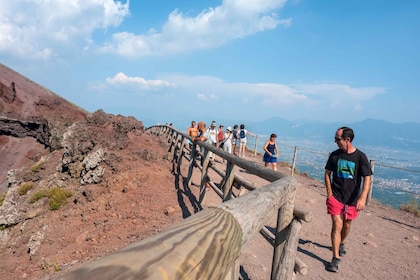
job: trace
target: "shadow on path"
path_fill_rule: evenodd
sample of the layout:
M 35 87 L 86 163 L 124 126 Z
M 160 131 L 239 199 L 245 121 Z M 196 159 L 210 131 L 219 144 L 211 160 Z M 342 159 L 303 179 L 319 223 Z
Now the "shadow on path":
M 184 219 L 192 215 L 192 214 L 188 206 L 185 201 L 185 197 L 188 200 L 195 214 L 203 209 L 202 207 L 193 193 L 192 193 L 190 188 L 187 183 L 187 178 L 183 177 L 178 174 L 174 174 L 175 179 L 174 181 L 175 187 L 177 191 L 178 202 L 182 212 L 182 216 Z
M 327 261 L 315 254 L 298 246 L 298 252 L 300 252 L 319 261 L 325 266 L 326 266 L 330 263 Z M 314 245 L 320 248 L 324 248 L 330 250 L 332 250 L 331 246 L 327 246 L 320 244 L 316 242 L 311 242 L 313 241 L 299 239 L 299 244 L 305 244 L 309 243 Z
M 381 218 L 388 221 L 396 223 L 400 225 L 402 225 L 412 228 L 416 229 L 420 229 L 420 227 L 418 227 L 405 223 L 401 222 L 397 220 L 388 218 L 383 216 L 380 216 L 380 218 Z

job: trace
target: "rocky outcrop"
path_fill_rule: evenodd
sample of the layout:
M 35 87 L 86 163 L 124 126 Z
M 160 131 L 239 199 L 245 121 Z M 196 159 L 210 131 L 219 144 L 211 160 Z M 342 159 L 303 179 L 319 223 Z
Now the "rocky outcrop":
M 128 133 L 134 131 L 143 133 L 143 127 L 142 123 L 131 117 L 114 116 L 106 113 L 101 110 L 99 110 L 88 116 L 85 121 L 76 123 L 69 127 L 63 137 L 62 145 L 64 150 L 62 162 L 61 170 L 69 175 L 73 178 L 79 178 L 82 185 L 86 184 L 99 183 L 105 171 L 101 164 L 105 165 L 112 169 L 114 164 L 118 159 L 116 152 L 125 148 L 129 144 Z
M 49 140 L 51 136 L 47 120 L 40 117 L 34 118 L 30 121 L 17 120 L 4 117 L 0 117 L 0 135 L 4 135 L 9 136 L 20 138 L 27 137 L 31 137 L 35 138 L 38 142 L 42 144 L 46 147 L 50 147 L 50 143 Z
M 20 208 L 22 200 L 20 196 L 17 193 L 18 183 L 16 176 L 15 171 L 12 170 L 7 173 L 9 185 L 9 191 L 7 196 L 6 196 L 2 206 L 0 208 L 0 225 L 4 225 L 8 226 L 18 224 L 21 220 L 21 213 Z
M 8 103 L 12 103 L 15 99 L 16 97 L 16 93 L 15 84 L 16 83 L 12 82 L 9 87 L 8 87 L 2 83 L 0 83 L 0 98 L 4 100 L 4 101 Z

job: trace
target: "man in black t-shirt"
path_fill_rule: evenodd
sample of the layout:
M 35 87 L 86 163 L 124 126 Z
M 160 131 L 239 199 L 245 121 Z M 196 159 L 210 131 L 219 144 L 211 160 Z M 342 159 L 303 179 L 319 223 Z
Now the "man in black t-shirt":
M 332 243 L 333 258 L 326 268 L 328 271 L 337 272 L 341 256 L 345 255 L 344 241 L 350 232 L 351 223 L 357 216 L 358 211 L 363 210 L 365 206 L 367 196 L 369 191 L 372 173 L 369 161 L 364 153 L 354 147 L 352 143 L 354 137 L 354 133 L 352 129 L 347 127 L 341 127 L 336 131 L 335 140 L 339 149 L 330 154 L 326 165 L 324 178 L 327 192 L 327 212 L 331 215 L 332 221 L 331 239 Z M 363 178 L 363 185 L 361 193 L 360 188 Z

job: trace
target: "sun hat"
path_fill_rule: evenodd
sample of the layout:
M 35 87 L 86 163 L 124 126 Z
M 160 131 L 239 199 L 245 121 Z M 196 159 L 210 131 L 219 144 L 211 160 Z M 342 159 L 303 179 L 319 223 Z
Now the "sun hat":
M 231 126 L 228 126 L 227 129 L 228 131 L 232 131 L 232 130 Z

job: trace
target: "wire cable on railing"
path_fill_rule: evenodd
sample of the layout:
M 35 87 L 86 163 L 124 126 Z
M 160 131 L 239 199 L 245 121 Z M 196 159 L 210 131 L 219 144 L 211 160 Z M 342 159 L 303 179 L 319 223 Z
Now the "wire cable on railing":
M 328 153 L 322 152 L 318 152 L 316 151 L 303 149 L 299 148 L 299 151 L 303 151 L 308 152 L 313 154 L 317 154 L 325 156 L 325 155 L 327 156 L 330 154 Z
M 404 168 L 398 167 L 390 166 L 375 162 L 375 166 L 378 167 L 382 167 L 396 169 L 405 171 L 412 172 L 420 173 L 420 170 L 412 170 Z
M 296 160 L 297 163 L 302 164 L 309 166 L 311 166 L 317 168 L 320 166 L 318 165 L 316 165 L 310 162 L 306 161 Z
M 296 146 L 292 146 L 287 144 L 281 143 L 282 144 L 278 146 L 287 147 L 294 149 Z

